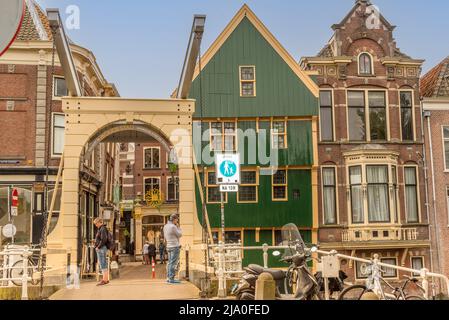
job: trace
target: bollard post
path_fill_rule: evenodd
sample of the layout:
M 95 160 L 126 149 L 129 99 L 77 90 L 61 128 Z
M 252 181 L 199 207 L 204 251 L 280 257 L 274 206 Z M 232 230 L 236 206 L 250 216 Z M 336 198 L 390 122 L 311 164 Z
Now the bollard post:
M 67 263 L 66 278 L 66 282 L 67 286 L 70 286 L 71 282 L 71 248 L 68 248 L 67 253 Z
M 262 273 L 256 282 L 255 295 L 255 300 L 258 301 L 264 301 L 275 300 L 276 298 L 276 283 L 274 280 L 272 275 L 268 273 Z
M 155 260 L 153 256 L 152 259 L 152 279 L 155 279 L 156 278 L 155 267 Z
M 422 270 L 421 268 L 420 276 L 423 278 L 422 285 L 424 289 L 424 297 L 427 301 L 429 298 L 429 283 L 427 273 L 430 271 L 427 269 L 423 268 Z
M 26 246 L 22 255 L 22 259 L 23 265 L 22 264 L 23 269 L 22 280 L 22 295 L 21 299 L 24 300 L 28 300 L 28 260 L 29 254 L 28 249 Z
M 185 253 L 186 268 L 186 272 L 185 277 L 186 281 L 189 281 L 189 248 L 187 245 Z
M 268 244 L 263 244 L 263 256 L 264 268 L 268 268 Z
M 224 259 L 224 243 L 220 241 L 219 246 L 219 279 L 218 294 L 218 298 L 223 299 L 227 297 L 226 285 Z

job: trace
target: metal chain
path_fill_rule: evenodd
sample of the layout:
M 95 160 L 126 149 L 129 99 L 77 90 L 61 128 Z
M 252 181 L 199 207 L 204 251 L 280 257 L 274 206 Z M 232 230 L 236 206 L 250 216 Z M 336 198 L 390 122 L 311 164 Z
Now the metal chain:
M 52 104 L 53 99 L 50 99 L 49 110 L 46 110 L 46 125 L 47 133 L 46 160 L 46 175 L 44 199 L 43 227 L 40 242 L 40 256 L 39 260 L 40 278 L 40 299 L 43 300 L 44 273 L 46 265 L 46 255 L 44 252 L 47 246 L 47 237 L 48 211 L 48 185 L 49 167 L 50 161 L 49 157 L 50 151 L 50 133 L 49 118 L 51 114 L 53 103 Z M 55 72 L 55 65 L 56 43 L 55 37 L 57 30 L 56 28 L 52 28 L 52 39 L 53 37 L 52 52 L 51 77 L 50 78 L 51 83 L 50 87 L 52 96 L 54 91 L 54 83 L 53 79 Z
M 202 292 L 208 297 L 208 274 L 209 258 L 208 253 L 209 249 L 208 246 L 209 242 L 208 236 L 209 236 L 207 228 L 206 217 L 206 203 L 205 194 L 206 196 L 205 183 L 206 179 L 205 174 L 205 167 L 203 163 L 202 158 L 201 160 L 203 175 L 202 188 L 201 192 L 203 193 L 202 216 L 203 241 L 206 245 L 206 249 L 204 253 L 205 272 L 204 285 L 206 292 Z M 204 101 L 203 97 L 202 76 L 202 63 L 201 48 L 200 46 L 198 55 L 199 73 L 200 98 L 201 109 L 200 110 L 200 126 L 201 130 L 200 135 L 200 149 L 202 146 L 203 122 L 203 115 Z

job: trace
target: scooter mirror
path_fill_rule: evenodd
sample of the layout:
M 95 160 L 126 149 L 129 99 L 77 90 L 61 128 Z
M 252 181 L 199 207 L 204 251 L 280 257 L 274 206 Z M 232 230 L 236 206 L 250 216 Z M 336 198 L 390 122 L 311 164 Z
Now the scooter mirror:
M 318 251 L 318 248 L 314 246 L 314 247 L 311 248 L 311 252 L 314 253 Z
M 273 256 L 277 257 L 281 255 L 281 252 L 277 251 L 275 251 L 271 254 L 273 254 Z

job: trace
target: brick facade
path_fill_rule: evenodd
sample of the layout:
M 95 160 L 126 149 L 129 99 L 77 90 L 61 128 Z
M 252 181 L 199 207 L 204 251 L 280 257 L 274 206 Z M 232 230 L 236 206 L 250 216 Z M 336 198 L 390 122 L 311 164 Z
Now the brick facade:
M 382 258 L 395 258 L 398 265 L 410 267 L 412 257 L 423 257 L 424 266 L 431 269 L 429 234 L 429 223 L 426 210 L 426 198 L 425 179 L 423 167 L 423 142 L 421 136 L 421 121 L 419 83 L 422 60 L 415 60 L 404 54 L 397 47 L 393 35 L 394 28 L 379 14 L 378 24 L 373 28 L 369 27 L 369 18 L 372 7 L 369 1 L 359 0 L 341 23 L 333 26 L 334 35 L 317 57 L 306 57 L 301 60 L 301 66 L 314 74 L 321 90 L 330 90 L 333 94 L 332 104 L 334 137 L 329 141 L 320 141 L 319 146 L 320 180 L 319 203 L 320 221 L 319 242 L 324 248 L 337 250 L 360 257 L 371 258 L 374 253 L 378 253 Z M 389 216 L 391 221 L 387 223 L 375 223 L 366 218 L 362 224 L 353 223 L 352 199 L 351 186 L 349 179 L 349 167 L 359 166 L 365 170 L 366 166 L 387 166 L 396 168 L 397 176 L 397 184 L 394 180 L 392 171 L 388 172 L 389 179 L 387 195 Z M 348 134 L 349 118 L 348 91 L 365 91 L 366 135 L 364 142 L 351 140 Z M 370 141 L 369 125 L 373 122 L 367 95 L 376 92 L 385 92 L 386 128 L 386 138 Z M 335 168 L 337 181 L 335 189 L 337 222 L 329 224 L 324 219 L 324 190 L 322 170 L 326 167 Z M 417 179 L 419 222 L 409 223 L 407 217 L 404 169 L 407 165 L 416 168 Z M 402 139 L 400 91 L 410 92 L 414 98 L 412 104 L 414 139 L 409 141 Z M 359 74 L 359 54 L 368 53 L 372 61 L 371 74 Z M 365 177 L 361 187 L 365 213 L 369 206 L 369 193 L 368 178 Z M 356 268 L 349 262 L 344 269 L 354 279 Z M 395 218 L 394 201 L 398 204 L 399 220 Z M 362 176 L 369 175 L 364 170 Z

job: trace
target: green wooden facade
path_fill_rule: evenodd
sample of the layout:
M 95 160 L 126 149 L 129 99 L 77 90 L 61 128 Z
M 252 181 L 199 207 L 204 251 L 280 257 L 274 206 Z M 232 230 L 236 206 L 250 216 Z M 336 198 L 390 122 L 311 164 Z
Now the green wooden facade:
M 272 176 L 262 174 L 270 166 L 256 158 L 256 162 L 252 161 L 255 153 L 259 152 L 259 146 L 254 147 L 254 141 L 241 137 L 242 133 L 238 131 L 238 151 L 242 154 L 242 168 L 259 170 L 258 203 L 238 203 L 237 194 L 229 193 L 225 208 L 225 223 L 227 229 L 241 230 L 244 245 L 261 245 L 265 243 L 273 246 L 273 233 L 287 223 L 294 223 L 303 230 L 306 241 L 312 241 L 312 234 L 314 209 L 313 205 L 312 170 L 316 140 L 313 136 L 313 122 L 318 115 L 318 98 L 301 79 L 253 23 L 253 19 L 245 16 L 239 23 L 204 67 L 201 73 L 194 79 L 190 93 L 190 98 L 196 99 L 196 111 L 194 115 L 193 132 L 196 159 L 200 160 L 205 149 L 213 158 L 213 153 L 209 147 L 210 141 L 204 132 L 208 130 L 210 122 L 223 121 L 235 121 L 237 129 L 254 131 L 267 152 L 278 152 L 278 166 L 283 169 L 287 169 L 288 182 L 287 191 L 288 201 L 272 201 Z M 240 66 L 254 66 L 256 77 L 256 97 L 242 97 L 240 90 Z M 288 148 L 280 150 L 273 150 L 271 140 L 272 119 L 286 119 Z M 208 204 L 207 208 L 209 220 L 214 231 L 220 229 L 220 204 Z M 261 263 L 262 256 L 260 252 L 255 253 L 247 252 L 243 263 Z M 202 220 L 201 190 L 197 187 L 196 198 L 199 220 Z M 202 169 L 213 170 L 215 165 L 199 161 L 200 177 L 203 182 Z M 198 142 L 204 134 L 206 141 Z M 260 241 L 256 243 L 256 231 Z

